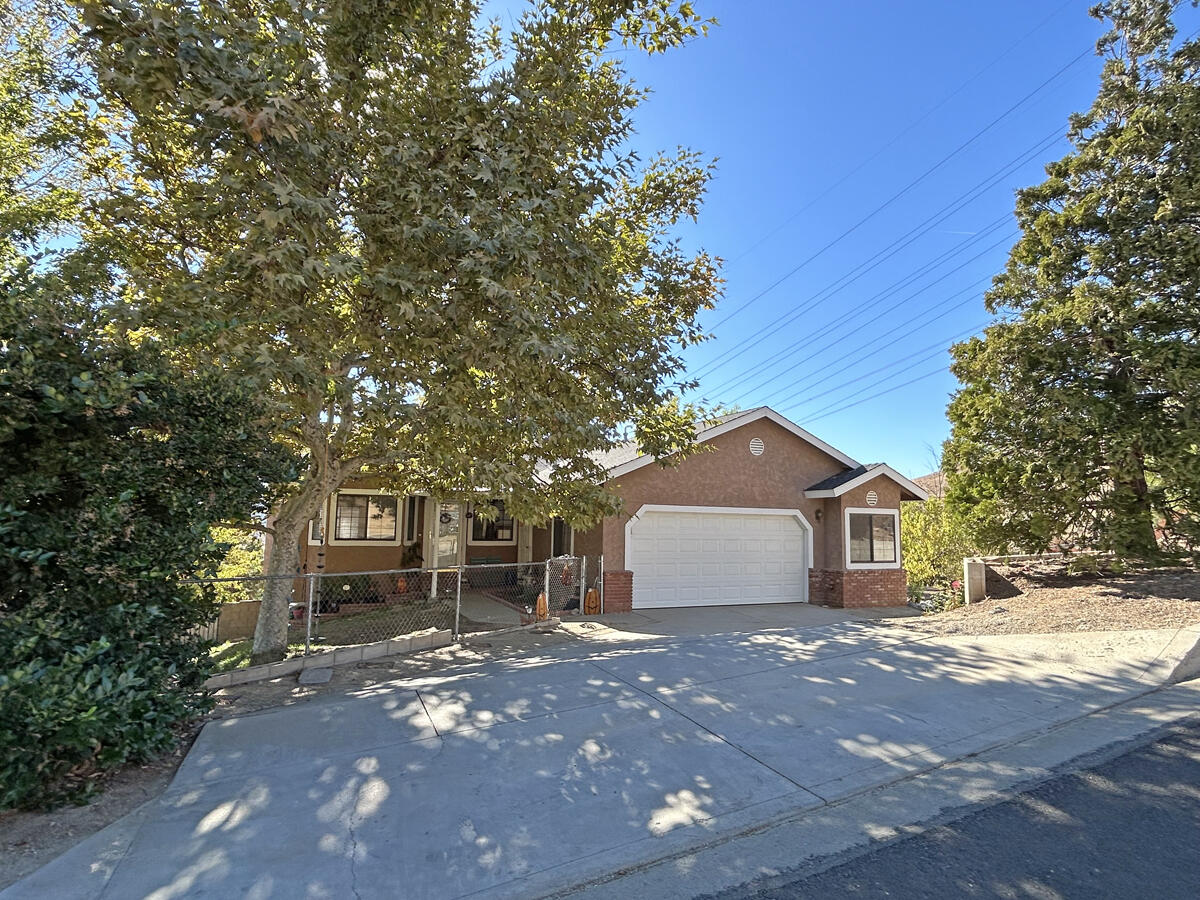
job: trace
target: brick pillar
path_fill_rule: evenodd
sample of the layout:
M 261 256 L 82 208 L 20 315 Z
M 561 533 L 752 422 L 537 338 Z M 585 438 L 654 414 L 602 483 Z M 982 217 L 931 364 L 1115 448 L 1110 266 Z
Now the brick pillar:
M 628 570 L 618 570 L 604 572 L 604 585 L 603 608 L 605 613 L 627 612 L 632 611 L 632 598 L 633 572 Z

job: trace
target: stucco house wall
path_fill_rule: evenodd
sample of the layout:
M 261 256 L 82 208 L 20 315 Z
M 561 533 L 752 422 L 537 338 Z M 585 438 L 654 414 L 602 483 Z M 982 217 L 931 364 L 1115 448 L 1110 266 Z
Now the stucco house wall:
M 804 497 L 805 487 L 844 469 L 843 463 L 771 421 L 759 419 L 714 438 L 674 468 L 663 468 L 655 462 L 615 479 L 607 486 L 622 499 L 623 512 L 603 522 L 605 566 L 608 571 L 625 568 L 625 525 L 643 504 L 721 507 L 750 507 L 799 509 L 813 527 L 814 560 L 824 559 L 826 527 L 815 519 L 819 508 L 824 519 L 825 502 Z M 750 452 L 750 440 L 760 438 L 764 444 L 763 454 L 757 457 Z

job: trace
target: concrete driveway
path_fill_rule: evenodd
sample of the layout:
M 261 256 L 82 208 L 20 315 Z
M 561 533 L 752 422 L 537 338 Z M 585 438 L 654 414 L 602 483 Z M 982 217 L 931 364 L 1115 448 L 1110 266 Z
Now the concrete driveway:
M 211 723 L 204 729 L 165 796 L 5 892 L 0 897 L 223 898 L 537 896 L 793 810 L 821 806 L 1057 724 L 1153 689 L 1175 632 L 948 640 L 819 608 L 787 609 L 762 607 L 641 617 L 572 625 L 584 639 L 530 655 L 406 679 L 343 696 Z

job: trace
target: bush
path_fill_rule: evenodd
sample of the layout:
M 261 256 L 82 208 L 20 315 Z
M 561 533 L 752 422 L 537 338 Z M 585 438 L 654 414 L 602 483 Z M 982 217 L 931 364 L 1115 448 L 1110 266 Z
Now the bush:
M 32 290 L 38 277 L 8 273 L 0 301 L 0 456 L 6 464 L 0 487 L 0 722 L 0 807 L 35 806 L 86 796 L 106 769 L 155 754 L 172 743 L 176 727 L 206 707 L 202 686 L 209 664 L 206 644 L 192 636 L 194 628 L 212 618 L 214 593 L 184 584 L 190 576 L 212 572 L 221 554 L 209 535 L 212 523 L 263 513 L 268 499 L 264 485 L 284 481 L 291 471 L 291 457 L 274 447 L 256 418 L 260 408 L 256 392 L 218 372 L 179 371 L 153 346 L 115 345 L 100 324 L 88 324 L 86 309 L 64 310 Z
M 201 669 L 189 663 L 204 647 L 190 638 L 161 607 L 119 603 L 96 613 L 93 620 L 85 623 L 65 609 L 38 602 L 4 619 L 5 672 L 0 676 L 0 719 L 12 724 L 10 732 L 0 743 L 0 807 L 29 806 L 88 796 L 103 771 L 135 759 L 144 759 L 168 749 L 175 740 L 174 727 L 204 709 Z
M 942 498 L 932 497 L 922 504 L 911 503 L 903 504 L 901 518 L 904 565 L 907 571 L 910 589 L 919 592 L 929 589 L 951 594 L 950 583 L 962 578 L 962 558 L 977 554 L 971 542 L 966 524 L 949 509 Z

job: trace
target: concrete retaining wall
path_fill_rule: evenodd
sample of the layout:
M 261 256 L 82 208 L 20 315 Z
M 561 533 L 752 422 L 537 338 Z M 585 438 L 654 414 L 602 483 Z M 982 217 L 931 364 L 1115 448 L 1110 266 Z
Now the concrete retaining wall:
M 327 667 L 362 662 L 400 654 L 447 646 L 452 642 L 452 632 L 448 629 L 427 629 L 422 631 L 385 641 L 347 647 L 290 659 L 265 665 L 250 667 L 212 676 L 205 683 L 206 688 L 214 690 L 251 682 L 276 678 L 297 673 L 304 669 Z

